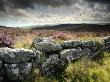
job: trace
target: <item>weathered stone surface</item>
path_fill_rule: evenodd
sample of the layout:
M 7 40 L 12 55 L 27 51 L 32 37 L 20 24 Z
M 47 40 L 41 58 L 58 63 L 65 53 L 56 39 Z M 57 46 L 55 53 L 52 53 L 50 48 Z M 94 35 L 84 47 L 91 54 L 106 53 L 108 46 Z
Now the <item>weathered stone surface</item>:
M 72 48 L 74 48 L 81 47 L 82 43 L 82 41 L 79 41 L 72 40 L 68 41 L 64 41 L 61 45 L 63 49 Z
M 40 68 L 41 72 L 41 74 L 45 76 L 54 75 L 57 73 L 60 68 L 60 60 L 58 55 L 57 54 L 53 54 L 48 57 L 50 58 L 47 58 L 45 62 L 43 62 Z
M 80 58 L 82 55 L 82 49 L 67 49 L 60 52 L 60 60 L 63 62 L 61 63 L 65 65 L 66 63 L 70 63 L 74 60 Z
M 91 49 L 87 48 L 85 48 L 82 50 L 83 58 L 84 56 L 88 57 L 92 57 L 93 53 L 92 53 Z
M 105 37 L 104 40 L 104 48 L 105 50 L 110 52 L 110 35 L 109 37 Z
M 6 77 L 10 80 L 22 80 L 26 79 L 26 76 L 29 76 L 30 72 L 31 74 L 32 67 L 32 63 L 20 63 L 16 64 L 5 64 L 6 73 L 5 71 L 6 75 Z
M 39 67 L 42 63 L 42 62 L 46 60 L 45 55 L 41 52 L 37 50 L 34 49 L 34 51 L 33 49 L 34 53 L 36 56 L 33 61 L 33 66 L 35 67 Z
M 83 42 L 83 47 L 85 50 L 85 47 L 87 51 L 87 48 L 91 50 L 91 52 L 89 51 L 87 52 L 92 53 L 87 56 L 94 58 L 101 58 L 103 55 L 103 44 L 99 43 L 101 42 L 95 41 L 85 41 L 87 42 Z
M 26 80 L 26 79 L 29 75 L 33 73 L 32 71 L 31 71 L 33 67 L 32 68 L 33 61 L 36 57 L 36 56 L 38 53 L 35 54 L 34 51 L 26 49 L 18 49 L 4 48 L 0 48 L 0 82 L 1 82 L 1 80 L 4 82 L 13 81 L 11 82 L 16 82 Z
M 96 51 L 101 49 L 103 46 L 100 42 L 96 41 L 87 41 L 83 42 L 83 45 L 81 45 L 85 48 L 88 48 L 92 50 L 93 52 L 97 52 Z
M 26 49 L 18 49 L 4 48 L 0 48 L 0 58 L 5 62 L 14 64 L 20 62 L 25 62 L 29 61 L 33 58 L 34 58 L 35 55 L 34 55 L 33 51 Z
M 36 38 L 33 42 L 33 46 L 38 50 L 42 51 L 43 52 L 48 52 L 46 53 L 55 52 L 61 50 L 62 48 L 60 44 L 56 44 L 52 39 L 48 38 Z

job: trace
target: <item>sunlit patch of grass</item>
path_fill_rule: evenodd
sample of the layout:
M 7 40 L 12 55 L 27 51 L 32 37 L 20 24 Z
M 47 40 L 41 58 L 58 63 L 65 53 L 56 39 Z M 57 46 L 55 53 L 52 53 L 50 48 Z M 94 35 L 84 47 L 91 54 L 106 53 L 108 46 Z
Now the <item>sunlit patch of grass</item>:
M 25 36 L 17 37 L 14 43 L 14 47 L 17 48 L 24 48 L 31 49 L 32 45 L 31 47 L 32 43 L 33 37 L 28 34 Z
M 110 82 L 110 57 L 106 57 L 108 56 L 104 57 L 103 61 L 102 59 L 103 64 L 101 64 L 97 62 L 95 62 L 91 60 L 85 59 L 81 59 L 80 61 L 73 63 L 69 64 L 66 70 L 65 69 L 65 73 L 64 77 L 65 76 L 64 80 L 66 81 L 64 82 Z
M 97 41 L 101 41 L 103 40 L 99 37 L 98 37 L 91 35 L 87 36 L 85 35 L 84 37 L 80 37 L 79 40 L 84 41 L 92 40 Z

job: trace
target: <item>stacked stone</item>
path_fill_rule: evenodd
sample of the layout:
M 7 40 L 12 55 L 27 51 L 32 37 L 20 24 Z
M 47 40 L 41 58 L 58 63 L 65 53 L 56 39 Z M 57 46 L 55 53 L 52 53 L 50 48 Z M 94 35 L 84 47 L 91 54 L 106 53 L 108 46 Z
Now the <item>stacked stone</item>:
M 72 40 L 68 41 L 63 41 L 61 44 L 61 45 L 63 49 L 67 49 L 78 48 L 79 46 L 79 49 L 82 45 L 82 41 L 76 40 Z
M 109 52 L 110 52 L 110 35 L 109 37 L 105 37 L 104 40 L 104 49 Z
M 75 60 L 80 59 L 80 58 L 85 56 L 89 58 L 99 58 L 103 56 L 102 53 L 103 55 L 103 48 L 102 50 L 103 45 L 100 42 L 96 41 L 79 41 L 73 40 L 69 41 L 65 41 L 60 44 L 59 44 L 51 39 L 49 38 L 43 38 L 39 37 L 34 40 L 33 41 L 33 45 L 35 49 L 36 52 L 38 50 L 42 53 L 37 56 L 37 60 L 36 61 L 38 65 L 39 63 L 39 68 L 41 72 L 41 74 L 47 76 L 51 75 L 55 75 L 59 69 L 61 72 L 61 69 L 65 68 L 65 66 L 69 63 L 73 62 Z
M 38 67 L 40 70 L 41 75 L 45 76 L 54 75 L 57 73 L 62 71 L 67 65 L 67 64 L 72 62 L 83 57 L 94 58 L 102 58 L 103 56 L 103 50 L 110 51 L 110 37 L 108 37 L 104 39 L 104 43 L 102 44 L 98 41 L 79 41 L 73 40 L 69 41 L 65 41 L 60 44 L 59 44 L 50 38 L 39 37 L 35 39 L 34 39 L 32 44 L 34 48 L 33 50 L 23 49 L 18 49 L 4 48 L 0 48 L 0 82 L 20 82 L 26 80 L 28 80 L 30 76 L 32 79 L 32 74 L 33 74 L 32 70 L 36 67 Z M 31 82 L 33 81 L 28 81 Z
M 82 52 L 81 45 L 82 47 L 82 41 L 77 40 L 79 41 L 75 40 L 72 40 L 68 41 L 64 41 L 61 43 L 62 49 L 60 53 L 60 58 L 62 62 L 63 67 L 64 66 L 69 63 L 70 63 L 75 60 L 78 59 L 83 55 Z
M 97 41 L 75 41 L 74 39 L 73 41 L 64 41 L 61 45 L 62 46 L 62 49 L 66 49 L 66 50 L 64 50 L 63 52 L 66 51 L 66 52 L 71 52 L 72 53 L 71 51 L 74 51 L 74 49 L 78 50 L 80 52 L 78 55 L 78 56 L 75 57 L 73 55 L 74 59 L 76 58 L 76 59 L 83 56 L 88 56 L 89 58 L 96 58 L 96 57 L 101 57 L 102 56 L 102 52 L 103 52 L 103 45 L 100 42 Z M 72 49 L 72 50 L 71 49 Z M 74 53 L 73 53 L 74 54 Z M 80 54 L 80 55 L 79 55 Z M 69 55 L 68 56 L 69 56 Z
M 35 39 L 34 39 L 32 44 L 35 48 L 36 49 L 44 53 L 51 53 L 52 52 L 53 53 L 61 50 L 62 48 L 59 44 L 55 44 L 57 43 L 50 38 L 45 38 L 39 37 Z
M 18 82 L 28 79 L 29 81 L 29 78 L 26 78 L 32 74 L 32 65 L 33 61 L 32 61 L 35 56 L 33 52 L 33 51 L 26 49 L 16 49 L 4 48 L 0 48 L 0 82 Z
M 82 47 L 84 51 L 83 52 L 84 54 L 85 52 L 84 52 L 86 49 L 90 50 L 85 53 L 88 53 L 84 55 L 88 56 L 89 58 L 93 58 L 98 59 L 103 57 L 103 44 L 98 41 L 87 41 L 83 42 L 83 43 Z M 88 54 L 89 51 L 91 53 Z
M 47 75 L 54 75 L 60 68 L 60 61 L 58 53 L 59 53 L 59 52 L 62 48 L 60 44 L 56 44 L 56 42 L 49 38 L 43 38 L 39 37 L 34 40 L 33 41 L 33 45 L 35 49 L 36 52 L 38 50 L 42 53 L 38 55 L 37 56 L 37 60 L 36 61 L 38 65 L 39 69 L 40 67 L 41 75 L 49 76 Z
M 66 49 L 61 51 L 60 53 L 60 57 L 61 65 L 64 66 L 68 64 L 69 63 L 70 63 L 75 60 L 79 59 L 83 54 L 82 53 L 82 49 L 81 48 L 77 49 L 73 49 L 75 48 L 71 49 Z

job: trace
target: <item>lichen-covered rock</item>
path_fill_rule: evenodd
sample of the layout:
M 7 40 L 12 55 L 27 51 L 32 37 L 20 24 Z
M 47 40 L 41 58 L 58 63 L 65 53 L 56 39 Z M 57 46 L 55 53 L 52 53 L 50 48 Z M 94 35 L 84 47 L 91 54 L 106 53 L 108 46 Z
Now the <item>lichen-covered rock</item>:
M 29 61 L 33 58 L 34 58 L 35 55 L 34 54 L 32 50 L 24 49 L 18 49 L 4 48 L 0 48 L 0 57 L 4 62 L 9 63 L 16 64 L 14 63 L 25 62 Z
M 99 41 L 84 41 L 82 46 L 85 48 L 89 48 L 90 49 L 94 52 L 96 52 L 96 51 L 101 49 L 103 46 Z
M 41 74 L 45 76 L 54 75 L 57 73 L 60 68 L 60 62 L 59 55 L 55 54 L 53 54 L 48 57 L 50 58 L 47 58 L 45 62 L 43 62 L 40 68 L 41 72 Z
M 68 64 L 66 63 L 71 63 L 72 61 L 77 59 L 81 57 L 83 54 L 82 53 L 82 49 L 67 49 L 60 52 L 60 60 L 61 60 L 63 65 Z
M 12 82 L 19 82 L 25 80 L 27 80 L 28 76 L 32 77 L 29 75 L 33 73 L 32 71 L 33 67 L 33 62 L 35 61 L 33 61 L 36 57 L 36 56 L 38 53 L 35 54 L 34 51 L 26 49 L 18 49 L 4 48 L 0 48 L 0 82 L 1 82 L 1 78 L 3 82 L 9 82 L 7 81 Z
M 90 49 L 86 48 L 82 49 L 83 58 L 84 56 L 87 57 L 92 57 L 93 55 L 92 51 Z
M 33 66 L 35 67 L 39 67 L 42 63 L 43 62 L 46 60 L 45 54 L 44 54 L 41 52 L 37 50 L 33 50 L 35 55 L 36 55 L 36 56 L 33 61 Z
M 31 73 L 32 67 L 32 63 L 20 63 L 16 64 L 5 64 L 5 67 L 4 67 L 6 71 L 4 72 L 7 74 L 5 74 L 7 78 L 8 79 L 13 81 L 16 80 L 25 80 L 27 76 L 29 76 Z
M 103 54 L 103 44 L 98 41 L 87 41 L 83 42 L 83 48 L 86 49 L 84 48 L 88 49 L 87 48 L 91 50 L 92 53 L 88 56 L 94 58 L 102 58 Z
M 71 40 L 69 41 L 65 41 L 61 43 L 62 48 L 65 49 L 70 48 L 74 48 L 81 47 L 82 43 L 82 41 L 79 41 Z
M 110 52 L 110 35 L 109 37 L 105 37 L 104 40 L 104 48 L 105 50 Z
M 48 38 L 37 38 L 33 41 L 33 45 L 37 50 L 48 53 L 55 52 L 61 50 L 62 48 L 60 44 L 56 44 L 52 39 Z

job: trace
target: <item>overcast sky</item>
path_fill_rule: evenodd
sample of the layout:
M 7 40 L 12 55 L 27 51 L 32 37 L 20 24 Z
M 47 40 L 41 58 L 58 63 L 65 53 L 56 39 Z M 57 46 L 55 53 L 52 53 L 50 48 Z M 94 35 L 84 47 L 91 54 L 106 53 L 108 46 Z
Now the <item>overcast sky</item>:
M 53 24 L 73 23 L 110 23 L 110 0 L 0 0 L 0 25 L 9 26 L 17 27 L 22 26 L 38 25 Z

